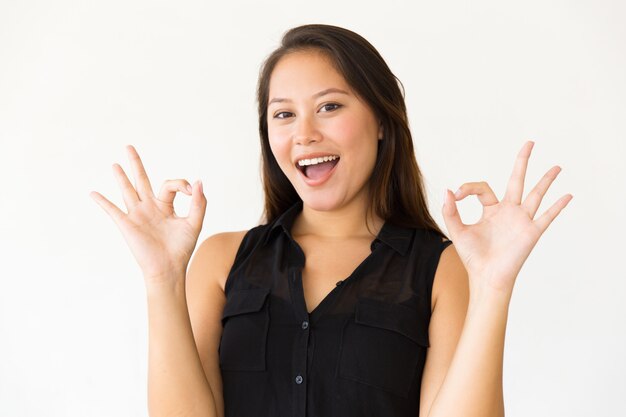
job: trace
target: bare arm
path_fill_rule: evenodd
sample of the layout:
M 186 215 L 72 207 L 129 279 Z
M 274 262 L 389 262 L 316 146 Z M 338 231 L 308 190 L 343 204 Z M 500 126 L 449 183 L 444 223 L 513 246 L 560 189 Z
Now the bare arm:
M 427 351 L 426 360 L 422 377 L 420 399 L 420 416 L 427 416 L 435 398 L 446 376 L 459 341 L 465 320 L 469 301 L 469 287 L 467 274 L 456 252 L 454 245 L 449 245 L 441 255 L 434 279 L 432 291 L 432 311 L 429 328 L 429 334 L 430 346 Z
M 208 238 L 200 245 L 193 258 L 187 273 L 187 299 L 192 328 L 200 360 L 214 397 L 218 417 L 224 417 L 223 389 L 218 351 L 222 332 L 221 318 L 226 301 L 224 290 L 225 282 L 229 272 L 232 267 L 236 253 L 246 232 L 247 231 L 219 233 Z
M 185 288 L 177 288 L 173 298 L 169 291 L 164 292 L 158 289 L 152 293 L 153 311 L 154 330 L 151 322 L 149 393 L 151 416 L 224 416 L 224 408 L 221 373 L 219 365 L 218 348 L 222 332 L 221 317 L 225 303 L 224 284 L 234 261 L 237 250 L 246 231 L 220 233 L 213 235 L 200 244 L 191 261 L 186 275 Z
M 465 321 L 459 342 L 444 381 L 430 409 L 428 417 L 447 416 L 504 416 L 504 408 L 502 382 L 503 356 L 505 333 L 510 295 L 486 292 L 474 295 L 470 293 L 470 300 Z
M 169 416 L 194 416 L 213 417 L 217 415 L 213 392 L 203 370 L 193 336 L 185 292 L 186 270 L 197 241 L 203 221 L 207 203 L 200 180 L 191 185 L 186 179 L 166 180 L 156 197 L 139 155 L 131 144 L 126 147 L 135 180 L 134 187 L 120 165 L 113 163 L 113 170 L 121 190 L 127 212 L 123 211 L 98 192 L 93 191 L 89 194 L 112 218 L 122 233 L 143 273 L 147 291 L 149 332 L 148 406 L 151 417 Z M 177 216 L 172 202 L 179 191 L 192 197 L 188 217 Z
M 486 182 L 465 183 L 454 194 L 447 189 L 444 197 L 443 216 L 457 252 L 457 256 L 467 272 L 469 287 L 469 303 L 459 340 L 442 383 L 428 411 L 427 417 L 504 417 L 502 377 L 504 342 L 509 306 L 515 281 L 524 262 L 545 230 L 572 198 L 570 194 L 563 196 L 539 217 L 534 219 L 541 201 L 547 190 L 560 171 L 558 165 L 550 169 L 522 201 L 526 168 L 534 142 L 528 140 L 519 152 L 504 197 L 500 202 Z M 462 222 L 455 202 L 470 195 L 476 195 L 483 206 L 483 215 L 477 223 L 469 225 Z M 454 277 L 463 275 L 460 266 L 456 272 L 453 268 L 445 272 L 445 281 L 457 281 Z M 449 303 L 444 303 L 443 311 L 438 305 L 434 313 L 453 316 Z M 455 286 L 451 285 L 452 293 Z
M 423 375 L 420 408 L 420 415 L 429 417 L 446 416 L 504 416 L 504 407 L 502 381 L 504 339 L 509 300 L 502 294 L 470 292 L 467 273 L 452 244 L 442 254 L 435 278 L 433 290 L 434 308 L 429 331 L 431 342 Z
M 169 416 L 188 416 L 217 417 L 216 404 L 210 386 L 204 373 L 194 340 L 185 295 L 184 276 L 182 273 L 176 278 L 177 286 L 153 286 L 147 288 L 149 332 L 148 407 L 150 417 Z

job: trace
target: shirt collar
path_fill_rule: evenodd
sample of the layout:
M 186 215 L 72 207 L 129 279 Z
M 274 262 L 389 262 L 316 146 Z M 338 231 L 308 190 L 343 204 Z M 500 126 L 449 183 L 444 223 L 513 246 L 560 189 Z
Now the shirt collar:
M 393 224 L 388 221 L 385 221 L 375 240 L 380 241 L 386 244 L 402 255 L 406 255 L 413 237 L 414 229 Z M 280 215 L 270 227 L 263 242 L 266 244 L 280 231 L 284 232 L 289 237 L 291 237 L 290 233 L 291 227 L 297 215 L 301 212 L 303 204 L 302 200 L 299 200 Z
M 284 233 L 290 236 L 290 230 L 295 218 L 299 213 L 302 209 L 303 201 L 299 200 L 280 215 L 274 222 L 270 227 L 267 233 L 264 242 L 265 245 L 276 233 L 276 229 L 277 230 L 283 229 Z

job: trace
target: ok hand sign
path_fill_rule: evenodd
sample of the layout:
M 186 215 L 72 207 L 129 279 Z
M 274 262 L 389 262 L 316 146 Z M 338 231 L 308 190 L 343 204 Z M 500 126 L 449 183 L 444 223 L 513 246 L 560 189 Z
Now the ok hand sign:
M 201 230 L 206 208 L 206 199 L 203 193 L 202 184 L 199 180 L 192 187 L 189 182 L 183 179 L 165 181 L 157 198 L 154 194 L 149 180 L 137 151 L 132 145 L 127 145 L 127 150 L 135 180 L 136 188 L 134 188 L 120 165 L 113 163 L 113 170 L 121 191 L 128 213 L 125 213 L 98 192 L 93 191 L 89 194 L 110 216 L 121 231 L 143 273 L 147 284 L 159 283 L 172 284 L 171 277 L 184 275 Z M 188 217 L 178 217 L 174 211 L 173 202 L 178 191 L 193 196 Z
M 522 202 L 522 197 L 527 166 L 534 142 L 528 140 L 518 154 L 503 200 L 499 201 L 490 187 L 486 182 L 472 182 L 463 184 L 455 194 L 446 189 L 442 213 L 447 229 L 459 255 L 469 275 L 470 287 L 478 289 L 491 288 L 511 294 L 515 280 L 523 264 L 544 231 L 573 197 L 569 194 L 564 195 L 535 220 L 535 215 L 547 190 L 561 170 L 557 165 L 551 168 L 536 185 Z M 467 225 L 462 222 L 457 209 L 456 202 L 470 195 L 476 195 L 483 206 L 483 214 L 476 224 Z

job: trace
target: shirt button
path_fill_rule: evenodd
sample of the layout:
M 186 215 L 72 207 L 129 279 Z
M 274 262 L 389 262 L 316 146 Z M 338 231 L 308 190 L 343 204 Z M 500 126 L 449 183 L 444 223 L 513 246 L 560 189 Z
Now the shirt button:
M 336 286 L 340 286 L 343 282 L 343 280 L 341 280 L 337 282 L 336 285 Z
M 302 324 L 302 329 L 307 329 L 309 325 L 308 321 L 303 321 Z
M 296 379 L 295 377 L 295 381 L 297 384 L 301 384 L 303 381 L 303 379 L 301 375 L 297 375 Z

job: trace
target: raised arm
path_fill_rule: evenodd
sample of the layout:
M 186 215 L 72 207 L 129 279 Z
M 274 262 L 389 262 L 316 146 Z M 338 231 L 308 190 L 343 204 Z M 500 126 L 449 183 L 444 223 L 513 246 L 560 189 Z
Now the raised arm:
M 558 165 L 550 169 L 522 201 L 526 169 L 534 143 L 528 140 L 519 152 L 503 198 L 500 202 L 486 182 L 465 183 L 455 194 L 446 190 L 443 216 L 458 256 L 467 273 L 469 288 L 469 303 L 459 340 L 442 382 L 428 410 L 427 417 L 502 417 L 504 413 L 502 377 L 504 341 L 509 305 L 515 281 L 522 266 L 542 234 L 572 198 L 571 194 L 564 195 L 539 217 L 535 219 L 538 208 L 549 187 L 560 171 Z M 462 224 L 455 201 L 476 194 L 483 207 L 483 215 L 475 225 Z M 459 315 L 443 304 L 435 307 L 434 315 L 454 317 L 457 324 Z M 445 281 L 461 282 L 463 273 L 449 270 Z M 439 320 L 441 326 L 447 320 Z
M 154 194 L 140 158 L 134 147 L 126 146 L 135 179 L 136 189 L 118 164 L 112 166 L 129 213 L 125 213 L 103 196 L 95 191 L 89 194 L 112 218 L 122 233 L 143 273 L 148 302 L 149 340 L 148 386 L 148 408 L 151 417 L 172 416 L 187 417 L 217 417 L 216 401 L 202 366 L 194 340 L 185 291 L 186 271 L 200 232 L 206 208 L 206 202 L 201 183 L 197 182 L 192 186 L 185 180 L 170 180 L 165 182 L 157 198 Z M 188 217 L 179 217 L 174 212 L 173 201 L 178 191 L 193 196 Z

